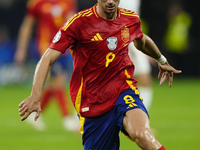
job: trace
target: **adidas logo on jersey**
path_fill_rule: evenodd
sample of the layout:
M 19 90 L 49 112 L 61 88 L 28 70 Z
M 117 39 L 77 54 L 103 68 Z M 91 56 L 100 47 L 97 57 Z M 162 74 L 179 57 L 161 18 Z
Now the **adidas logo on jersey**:
M 102 41 L 103 40 L 99 33 L 98 33 L 90 40 L 93 41 Z

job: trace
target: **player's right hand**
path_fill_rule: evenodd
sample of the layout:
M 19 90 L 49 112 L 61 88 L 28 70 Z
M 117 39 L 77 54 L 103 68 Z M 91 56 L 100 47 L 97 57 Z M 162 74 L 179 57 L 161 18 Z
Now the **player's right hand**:
M 34 120 L 36 121 L 40 115 L 41 112 L 40 101 L 35 99 L 34 98 L 30 96 L 30 97 L 27 98 L 20 103 L 19 106 L 20 110 L 19 108 L 19 115 L 24 117 L 21 118 L 21 122 L 22 121 L 28 118 L 28 117 L 32 112 L 36 112 L 36 115 Z

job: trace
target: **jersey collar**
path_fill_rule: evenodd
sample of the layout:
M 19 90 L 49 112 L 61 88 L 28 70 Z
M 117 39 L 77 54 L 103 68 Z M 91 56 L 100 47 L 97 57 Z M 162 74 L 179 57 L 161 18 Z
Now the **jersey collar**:
M 99 18 L 100 17 L 97 13 L 96 7 L 98 4 L 97 2 L 93 7 L 93 9 L 92 9 L 96 17 Z M 120 10 L 118 6 L 118 17 L 120 17 Z

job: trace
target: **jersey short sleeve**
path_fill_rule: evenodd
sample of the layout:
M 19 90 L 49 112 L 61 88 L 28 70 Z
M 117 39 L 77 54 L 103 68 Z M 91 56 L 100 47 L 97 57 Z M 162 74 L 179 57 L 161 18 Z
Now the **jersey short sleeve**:
M 62 53 L 64 53 L 70 45 L 73 46 L 77 39 L 76 36 L 77 35 L 73 32 L 76 30 L 72 30 L 72 29 L 74 25 L 75 24 L 70 24 L 70 20 L 61 28 L 60 29 L 54 37 L 49 47 L 50 48 L 60 51 Z
M 135 32 L 136 36 L 136 39 L 141 39 L 143 37 L 143 33 L 141 27 L 141 21 L 139 19 L 138 23 L 138 27 L 137 25 Z

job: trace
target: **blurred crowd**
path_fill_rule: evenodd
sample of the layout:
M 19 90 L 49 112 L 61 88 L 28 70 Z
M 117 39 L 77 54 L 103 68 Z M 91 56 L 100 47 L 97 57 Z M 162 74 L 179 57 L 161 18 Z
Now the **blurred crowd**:
M 191 1 L 187 0 L 170 0 L 166 1 L 156 0 L 151 0 L 149 1 L 143 0 L 141 4 L 141 10 L 140 15 L 142 22 L 142 30 L 153 39 L 158 46 L 162 52 L 170 61 L 172 66 L 183 71 L 182 76 L 196 76 L 200 75 L 200 65 L 197 65 L 197 60 L 200 54 L 200 38 L 198 30 L 200 23 L 199 19 L 197 18 L 200 14 L 199 7 L 199 2 L 196 0 Z M 26 5 L 29 0 L 0 0 L 0 85 L 12 84 L 19 83 L 23 83 L 32 80 L 33 71 L 35 68 L 35 66 L 40 57 L 36 49 L 35 42 L 35 34 L 34 31 L 29 46 L 28 50 L 29 52 L 27 56 L 26 62 L 26 66 L 22 67 L 15 64 L 13 60 L 14 54 L 16 50 L 16 45 L 20 26 L 22 22 L 26 12 Z M 77 0 L 77 11 L 80 11 L 86 8 L 94 5 L 98 1 L 94 0 Z M 152 74 L 157 75 L 156 66 L 152 65 L 153 69 Z M 153 72 L 155 67 L 155 73 Z

